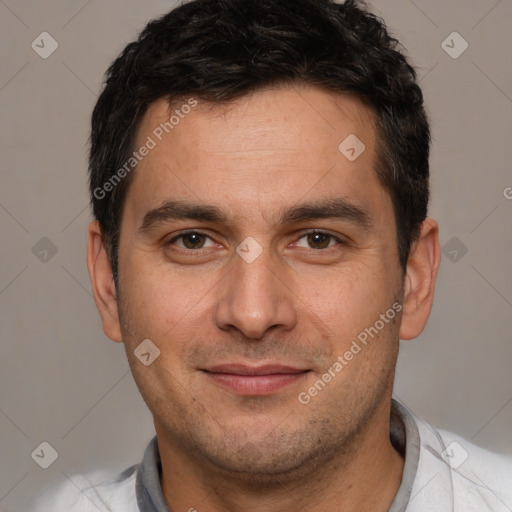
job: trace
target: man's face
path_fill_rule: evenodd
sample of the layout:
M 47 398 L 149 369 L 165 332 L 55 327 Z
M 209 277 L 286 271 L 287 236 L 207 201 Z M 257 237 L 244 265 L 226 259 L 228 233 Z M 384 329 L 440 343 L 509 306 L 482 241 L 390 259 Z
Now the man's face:
M 398 263 L 396 232 L 391 199 L 376 176 L 375 121 L 370 111 L 355 99 L 310 88 L 284 88 L 257 92 L 226 106 L 199 104 L 187 114 L 159 141 L 154 130 L 171 117 L 166 101 L 157 101 L 149 109 L 140 126 L 136 148 L 145 144 L 149 135 L 157 144 L 137 167 L 125 202 L 119 249 L 120 294 L 118 298 L 123 338 L 134 377 L 153 415 L 160 441 L 226 469 L 256 473 L 288 471 L 345 447 L 380 404 L 389 401 L 398 346 L 399 314 L 391 321 L 388 311 L 401 296 L 402 273 Z M 133 352 L 147 338 L 161 351 L 160 356 L 146 367 Z M 174 217 L 171 203 L 162 209 L 167 202 L 191 207 L 186 218 Z M 351 134 L 366 146 L 358 158 L 353 136 L 340 152 L 339 145 Z M 362 332 L 367 332 L 367 345 L 358 341 L 359 351 L 352 344 Z M 324 218 L 327 203 L 337 206 L 334 216 Z M 200 215 L 195 207 L 209 210 Z M 330 371 L 331 379 L 322 376 Z

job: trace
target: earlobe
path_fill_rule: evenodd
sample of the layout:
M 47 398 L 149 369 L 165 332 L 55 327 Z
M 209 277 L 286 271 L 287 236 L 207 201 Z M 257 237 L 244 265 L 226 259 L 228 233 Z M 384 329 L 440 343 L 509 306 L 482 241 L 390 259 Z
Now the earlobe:
M 406 340 L 414 339 L 422 332 L 426 324 L 432 308 L 436 280 L 441 258 L 438 231 L 438 223 L 429 218 L 422 223 L 419 237 L 412 246 L 408 260 L 404 282 L 404 290 L 403 311 L 400 332 L 400 338 Z
M 104 331 L 107 337 L 114 341 L 118 342 L 122 342 L 122 337 L 119 319 L 118 306 L 115 286 L 113 278 L 112 270 L 108 255 L 103 243 L 101 229 L 97 221 L 93 221 L 89 226 L 88 235 L 87 264 L 91 281 L 94 299 L 102 321 Z

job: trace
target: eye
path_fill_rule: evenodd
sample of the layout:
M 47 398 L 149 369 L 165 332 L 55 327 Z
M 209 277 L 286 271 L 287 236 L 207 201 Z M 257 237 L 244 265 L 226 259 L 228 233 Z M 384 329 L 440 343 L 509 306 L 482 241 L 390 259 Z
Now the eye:
M 206 248 L 205 243 L 209 240 L 213 242 L 210 237 L 200 232 L 194 231 L 190 231 L 179 234 L 167 242 L 166 245 L 175 245 L 183 249 L 192 250 L 196 250 Z
M 307 245 L 301 245 L 298 241 L 296 244 L 297 246 L 304 247 L 316 250 L 326 249 L 331 247 L 337 243 L 341 243 L 341 240 L 331 234 L 319 231 L 316 231 L 305 234 L 299 240 L 305 239 Z

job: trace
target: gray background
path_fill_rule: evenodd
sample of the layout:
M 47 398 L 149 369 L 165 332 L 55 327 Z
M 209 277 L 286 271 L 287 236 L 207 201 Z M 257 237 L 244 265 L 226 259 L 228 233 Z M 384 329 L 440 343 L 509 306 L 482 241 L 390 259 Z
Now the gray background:
M 90 219 L 86 183 L 86 145 L 90 116 L 107 66 L 148 20 L 169 10 L 175 2 L 159 0 L 58 1 L 0 0 L 1 65 L 0 69 L 1 145 L 0 225 L 2 236 L 0 278 L 0 365 L 0 511 L 20 511 L 39 490 L 76 473 L 103 467 L 115 472 L 139 461 L 153 430 L 152 420 L 131 377 L 122 345 L 111 342 L 104 336 L 92 297 L 85 261 L 86 228 Z M 512 78 L 510 53 L 512 46 L 512 0 L 435 0 L 373 1 L 374 9 L 404 44 L 421 77 L 433 131 L 431 215 L 441 223 L 441 243 L 445 248 L 430 325 L 419 339 L 402 343 L 395 395 L 408 406 L 434 424 L 455 431 L 482 446 L 512 455 L 512 335 L 512 201 L 504 197 L 512 184 Z M 46 471 L 36 464 L 30 454 L 43 440 L 51 444 L 60 456 Z M 43 30 L 49 32 L 60 46 L 48 59 L 42 59 L 30 46 Z M 447 54 L 441 44 L 453 31 L 458 31 L 470 46 L 457 60 Z M 48 242 L 36 243 L 45 236 L 50 239 L 57 249 L 56 254 L 42 252 Z M 461 43 L 449 38 L 447 42 L 456 51 Z

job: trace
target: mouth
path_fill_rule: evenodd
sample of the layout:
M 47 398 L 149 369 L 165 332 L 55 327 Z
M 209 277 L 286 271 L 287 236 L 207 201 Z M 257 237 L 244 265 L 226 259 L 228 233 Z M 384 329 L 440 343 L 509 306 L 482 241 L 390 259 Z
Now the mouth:
M 209 379 L 223 388 L 241 395 L 250 396 L 263 396 L 273 394 L 303 379 L 311 370 L 275 364 L 258 366 L 253 366 L 238 364 L 223 364 L 202 370 Z

